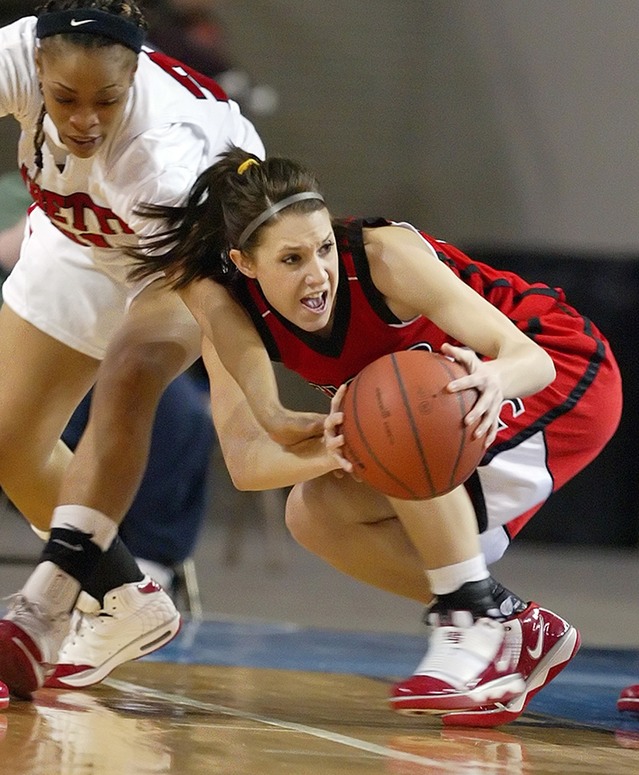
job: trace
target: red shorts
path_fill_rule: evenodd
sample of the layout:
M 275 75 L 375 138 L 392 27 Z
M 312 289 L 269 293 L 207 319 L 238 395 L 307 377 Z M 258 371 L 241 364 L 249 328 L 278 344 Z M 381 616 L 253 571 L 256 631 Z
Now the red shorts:
M 508 537 L 514 537 L 550 496 L 591 462 L 601 451 L 613 435 L 619 424 L 622 406 L 621 376 L 608 342 L 596 327 L 569 307 L 562 308 L 541 317 L 538 332 L 533 339 L 552 356 L 556 370 L 556 378 L 547 388 L 529 397 L 505 402 L 500 417 L 503 425 L 476 472 L 467 485 L 475 506 L 481 533 L 503 525 Z

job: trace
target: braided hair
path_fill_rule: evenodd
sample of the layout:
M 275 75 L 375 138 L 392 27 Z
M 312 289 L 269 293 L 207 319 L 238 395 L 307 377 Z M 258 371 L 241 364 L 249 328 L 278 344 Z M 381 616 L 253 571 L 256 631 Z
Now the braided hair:
M 49 0 L 36 7 L 35 13 L 38 17 L 46 13 L 58 11 L 85 9 L 95 9 L 127 19 L 141 29 L 146 30 L 147 24 L 139 4 L 133 0 L 124 1 L 120 0 Z M 55 37 L 86 48 L 97 48 L 115 45 L 114 41 L 106 37 L 78 32 L 62 33 Z M 42 170 L 43 164 L 42 148 L 44 143 L 44 120 L 46 113 L 46 109 L 43 103 L 36 126 L 34 137 L 35 163 L 38 170 Z M 40 45 L 49 45 L 50 37 Z

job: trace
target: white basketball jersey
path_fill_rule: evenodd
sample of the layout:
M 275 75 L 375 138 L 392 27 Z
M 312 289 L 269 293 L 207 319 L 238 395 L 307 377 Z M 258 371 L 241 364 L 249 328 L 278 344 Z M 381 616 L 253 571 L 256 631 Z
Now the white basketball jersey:
M 233 143 L 263 158 L 264 148 L 252 124 L 242 116 L 236 103 L 228 99 L 214 82 L 158 52 L 145 48 L 140 55 L 138 67 L 121 124 L 113 129 L 104 144 L 91 159 L 81 159 L 67 153 L 49 116 L 44 121 L 43 168 L 38 170 L 35 163 L 35 135 L 42 105 L 35 65 L 35 18 L 30 16 L 0 30 L 0 115 L 13 115 L 22 126 L 17 161 L 35 201 L 58 229 L 76 243 L 90 248 L 94 261 L 99 264 L 130 264 L 121 249 L 136 244 L 138 236 L 158 227 L 135 215 L 135 208 L 143 203 L 178 204 L 183 201 L 196 177 Z

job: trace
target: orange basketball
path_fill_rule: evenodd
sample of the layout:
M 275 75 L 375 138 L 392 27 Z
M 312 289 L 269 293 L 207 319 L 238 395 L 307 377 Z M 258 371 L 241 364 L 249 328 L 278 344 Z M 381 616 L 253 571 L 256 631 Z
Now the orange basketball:
M 342 404 L 344 419 L 342 429 L 345 439 L 344 453 L 358 477 L 378 491 L 399 499 L 423 500 L 447 493 L 466 480 L 477 467 L 484 453 L 483 439 L 473 439 L 473 428 L 462 421 L 477 399 L 478 393 L 474 388 L 452 394 L 444 389 L 449 382 L 467 373 L 462 365 L 436 353 L 418 349 L 398 352 L 383 356 L 364 368 L 349 385 Z

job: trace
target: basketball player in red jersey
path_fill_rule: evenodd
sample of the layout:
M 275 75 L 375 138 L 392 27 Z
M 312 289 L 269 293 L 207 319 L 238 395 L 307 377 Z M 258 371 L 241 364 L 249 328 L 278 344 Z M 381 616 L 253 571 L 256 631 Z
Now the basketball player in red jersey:
M 433 629 L 427 654 L 412 677 L 394 686 L 390 704 L 401 713 L 442 713 L 446 724 L 496 725 L 517 718 L 531 697 L 567 664 L 579 648 L 579 633 L 560 617 L 535 603 L 525 603 L 491 578 L 486 566 L 500 558 L 513 537 L 551 494 L 599 454 L 617 427 L 621 408 L 620 376 L 609 346 L 597 327 L 566 303 L 563 292 L 472 261 L 459 250 L 406 224 L 387 221 L 332 221 L 314 177 L 297 163 L 276 157 L 263 161 L 234 148 L 200 177 L 184 207 L 148 207 L 144 214 L 167 219 L 163 236 L 150 241 L 153 250 L 139 255 L 141 276 L 163 269 L 182 294 L 205 335 L 204 357 L 211 377 L 212 409 L 223 453 L 234 481 L 241 490 L 294 486 L 287 502 L 287 525 L 300 543 L 352 577 L 427 603 Z M 383 354 L 412 347 L 428 347 L 462 362 L 470 374 L 449 383 L 448 390 L 478 389 L 480 397 L 465 419 L 485 441 L 485 456 L 470 481 L 448 494 L 422 502 L 386 498 L 351 476 L 333 476 L 353 470 L 342 454 L 340 401 L 346 385 L 362 368 Z M 279 400 L 269 359 L 279 361 L 333 397 L 322 438 L 303 430 L 310 417 L 285 410 Z

